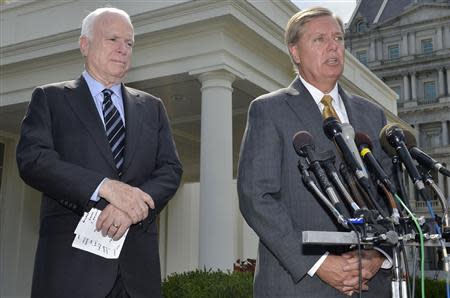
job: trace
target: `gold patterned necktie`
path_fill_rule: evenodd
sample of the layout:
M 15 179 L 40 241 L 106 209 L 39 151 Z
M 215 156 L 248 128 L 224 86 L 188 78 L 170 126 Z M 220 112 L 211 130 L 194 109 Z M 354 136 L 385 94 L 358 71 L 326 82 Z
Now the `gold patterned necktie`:
M 329 95 L 323 95 L 325 96 L 321 99 L 321 103 L 325 106 L 324 107 L 322 114 L 323 118 L 326 119 L 330 117 L 334 117 L 335 118 L 340 122 L 340 119 L 337 113 L 332 104 L 333 98 Z

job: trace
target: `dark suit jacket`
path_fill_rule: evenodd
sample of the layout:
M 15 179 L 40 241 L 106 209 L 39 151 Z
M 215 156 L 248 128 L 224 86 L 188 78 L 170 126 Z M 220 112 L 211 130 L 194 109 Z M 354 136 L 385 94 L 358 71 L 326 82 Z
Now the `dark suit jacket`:
M 103 125 L 85 81 L 82 77 L 77 80 L 48 85 L 36 88 L 32 96 L 28 111 L 22 123 L 21 135 L 17 150 L 17 160 L 21 177 L 25 182 L 43 193 L 41 208 L 40 232 L 33 278 L 32 297 L 71 297 L 78 298 L 105 297 L 112 288 L 119 271 L 129 294 L 133 297 L 161 297 L 161 281 L 155 216 L 167 203 L 179 186 L 182 169 L 172 137 L 166 112 L 161 100 L 143 92 L 122 85 L 122 95 L 124 104 L 126 133 L 124 164 L 122 177 L 118 177 Z M 130 228 L 119 259 L 109 260 L 72 247 L 73 233 L 82 214 L 93 206 L 90 196 L 105 176 L 139 188 L 150 195 L 155 202 L 156 211 L 141 223 Z M 102 198 L 95 206 L 101 209 L 108 203 Z
M 240 209 L 247 222 L 260 238 L 254 285 L 254 297 L 340 297 L 340 292 L 323 283 L 316 275 L 312 278 L 305 275 L 325 251 L 328 247 L 302 245 L 302 230 L 337 231 L 339 226 L 333 218 L 309 191 L 304 187 L 297 165 L 299 159 L 292 145 L 292 139 L 295 133 L 301 130 L 309 131 L 315 139 L 316 151 L 332 150 L 338 156 L 335 146 L 324 134 L 322 128 L 323 118 L 312 97 L 298 78 L 289 87 L 261 96 L 252 102 L 249 109 L 247 126 L 241 148 L 238 175 L 238 189 Z M 344 102 L 350 122 L 355 130 L 367 133 L 374 142 L 373 153 L 387 165 L 389 161 L 377 141 L 379 132 L 386 122 L 382 109 L 364 99 L 348 95 L 339 87 L 340 95 Z M 379 283 L 388 276 L 381 270 L 369 285 L 371 291 L 363 296 L 385 297 L 389 290 L 389 283 L 383 284 Z

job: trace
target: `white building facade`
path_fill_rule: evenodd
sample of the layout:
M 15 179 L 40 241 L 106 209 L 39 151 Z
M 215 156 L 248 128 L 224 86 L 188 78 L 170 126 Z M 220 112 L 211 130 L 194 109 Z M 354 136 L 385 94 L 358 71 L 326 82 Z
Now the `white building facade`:
M 171 273 L 203 268 L 231 269 L 237 259 L 256 258 L 257 238 L 239 214 L 235 177 L 241 139 L 244 132 L 248 105 L 256 96 L 287 86 L 295 76 L 284 42 L 284 28 L 288 20 L 299 9 L 289 1 L 266 0 L 195 1 L 9 1 L 1 7 L 1 34 L 0 143 L 0 297 L 29 297 L 36 242 L 38 237 L 40 193 L 25 185 L 19 177 L 15 161 L 15 151 L 21 122 L 34 87 L 48 83 L 76 79 L 83 71 L 83 62 L 78 47 L 81 21 L 90 11 L 106 5 L 121 8 L 130 14 L 136 32 L 132 67 L 126 79 L 127 85 L 143 90 L 162 98 L 168 111 L 175 139 L 185 172 L 180 189 L 159 217 L 159 244 L 163 278 Z M 341 83 L 348 91 L 369 98 L 383 106 L 390 120 L 396 121 L 396 94 L 354 58 L 346 53 L 345 71 Z

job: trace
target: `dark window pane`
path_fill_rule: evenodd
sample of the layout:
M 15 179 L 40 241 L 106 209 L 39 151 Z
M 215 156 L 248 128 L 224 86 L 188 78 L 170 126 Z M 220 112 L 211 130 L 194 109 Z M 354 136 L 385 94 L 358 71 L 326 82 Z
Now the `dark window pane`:
M 394 45 L 392 45 L 388 46 L 388 55 L 389 59 L 395 59 L 400 57 L 400 49 L 398 44 Z
M 432 39 L 425 39 L 421 41 L 422 49 L 423 54 L 431 54 L 433 51 L 433 46 Z

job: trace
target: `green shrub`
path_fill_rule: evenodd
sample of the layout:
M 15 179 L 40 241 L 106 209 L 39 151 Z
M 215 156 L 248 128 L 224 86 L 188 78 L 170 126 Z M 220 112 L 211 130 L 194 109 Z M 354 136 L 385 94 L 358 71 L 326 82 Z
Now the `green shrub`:
M 428 298 L 440 298 L 447 297 L 446 290 L 446 284 L 445 280 L 437 280 L 425 279 L 425 297 Z M 420 281 L 418 278 L 416 281 L 415 298 L 420 298 L 421 296 L 421 286 Z
M 189 272 L 177 274 L 172 274 L 165 279 L 162 285 L 162 290 L 164 298 L 209 298 L 213 297 L 228 298 L 251 298 L 253 289 L 252 287 L 253 281 L 253 277 L 252 273 L 246 272 L 240 272 L 226 273 L 221 271 L 201 270 L 197 270 Z

